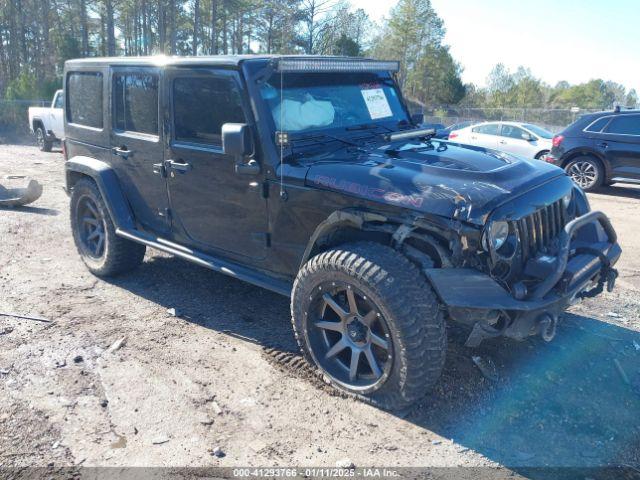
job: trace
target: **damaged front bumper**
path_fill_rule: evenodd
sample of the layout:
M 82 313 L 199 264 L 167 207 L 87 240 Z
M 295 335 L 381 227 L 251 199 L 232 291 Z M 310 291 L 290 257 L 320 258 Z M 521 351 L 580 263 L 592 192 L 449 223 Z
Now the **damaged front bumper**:
M 617 272 L 613 267 L 621 255 L 621 249 L 617 242 L 617 236 L 606 215 L 598 211 L 593 211 L 574 219 L 566 225 L 560 235 L 558 252 L 553 260 L 553 267 L 550 274 L 524 295 L 522 299 L 517 299 L 490 276 L 474 269 L 426 269 L 425 273 L 445 306 L 451 319 L 472 326 L 472 331 L 466 343 L 467 346 L 476 346 L 485 338 L 500 336 L 521 339 L 531 335 L 539 334 L 547 341 L 553 338 L 558 317 L 575 299 L 594 296 L 602 292 L 605 287 L 610 291 L 614 288 Z

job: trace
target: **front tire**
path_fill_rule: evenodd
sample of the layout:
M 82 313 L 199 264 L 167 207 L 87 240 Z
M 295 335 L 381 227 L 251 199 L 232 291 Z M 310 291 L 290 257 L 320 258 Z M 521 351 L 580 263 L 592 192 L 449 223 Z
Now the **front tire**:
M 98 276 L 114 276 L 134 269 L 142 263 L 146 250 L 145 246 L 117 236 L 115 232 L 115 227 L 97 186 L 94 182 L 88 179 L 81 179 L 73 187 L 70 203 L 70 217 L 73 236 L 77 249 L 84 263 L 91 272 Z
M 383 408 L 393 410 L 406 407 L 423 397 L 440 377 L 446 354 L 446 334 L 444 316 L 434 292 L 416 267 L 405 257 L 393 249 L 379 244 L 362 242 L 345 245 L 322 253 L 314 257 L 303 266 L 294 282 L 291 305 L 293 326 L 298 343 L 307 361 L 317 366 L 327 381 L 338 388 Z
M 604 171 L 601 164 L 596 158 L 589 156 L 579 156 L 569 161 L 565 166 L 565 170 L 570 178 L 583 190 L 587 192 L 595 191 L 603 185 L 604 181 Z
M 44 152 L 50 152 L 52 148 L 52 142 L 46 139 L 46 133 L 43 127 L 39 125 L 35 131 L 36 142 L 40 150 Z

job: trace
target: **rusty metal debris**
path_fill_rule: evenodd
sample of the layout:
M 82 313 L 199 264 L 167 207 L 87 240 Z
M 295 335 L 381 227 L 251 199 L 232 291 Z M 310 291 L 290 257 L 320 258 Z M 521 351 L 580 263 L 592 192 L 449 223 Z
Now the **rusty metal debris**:
M 42 185 L 37 181 L 33 179 L 28 179 L 26 186 L 8 187 L 0 184 L 0 207 L 8 207 L 10 208 L 23 206 L 31 203 L 39 199 L 42 194 Z M 13 180 L 22 180 L 26 181 L 28 177 L 22 176 L 7 176 L 6 179 L 10 181 Z

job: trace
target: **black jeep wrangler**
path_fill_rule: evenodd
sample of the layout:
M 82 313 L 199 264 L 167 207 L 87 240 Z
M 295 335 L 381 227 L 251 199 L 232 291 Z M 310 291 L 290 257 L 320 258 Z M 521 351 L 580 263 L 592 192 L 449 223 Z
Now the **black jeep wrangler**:
M 572 301 L 613 288 L 616 272 L 612 267 L 622 253 L 606 215 L 591 210 L 586 197 L 559 167 L 486 149 L 432 138 L 433 130 L 416 128 L 420 120 L 411 117 L 396 81 L 397 62 L 325 57 L 221 56 L 217 57 L 91 59 L 67 61 L 65 69 L 65 163 L 73 235 L 82 259 L 95 275 L 108 276 L 130 270 L 141 264 L 147 246 L 291 297 L 292 326 L 304 355 L 337 387 L 386 408 L 403 407 L 421 397 L 438 380 L 445 358 L 447 320 L 469 326 L 468 345 L 473 346 L 490 337 L 505 336 L 518 339 L 537 334 L 551 341 L 560 315 Z

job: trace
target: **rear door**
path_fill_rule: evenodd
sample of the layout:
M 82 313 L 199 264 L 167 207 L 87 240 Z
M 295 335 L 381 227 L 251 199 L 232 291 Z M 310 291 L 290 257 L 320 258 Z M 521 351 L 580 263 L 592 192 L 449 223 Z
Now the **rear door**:
M 159 69 L 154 67 L 116 67 L 111 69 L 111 147 L 112 163 L 124 188 L 139 227 L 145 230 L 162 233 L 169 231 L 168 204 L 166 181 L 157 165 L 162 165 L 164 152 L 162 123 L 159 119 L 160 79 L 161 73 Z
M 517 126 L 506 124 L 501 124 L 500 134 L 497 147 L 499 150 L 533 159 L 535 147 L 532 147 L 531 142 L 523 138 L 523 135 L 530 135 L 525 130 Z
M 597 134 L 596 145 L 600 151 L 604 153 L 610 164 L 613 178 L 624 178 L 640 180 L 640 115 L 636 114 L 623 114 L 613 117 L 602 133 Z
M 252 123 L 252 117 L 244 88 L 237 70 L 203 67 L 199 68 L 168 68 L 165 72 L 166 103 L 171 106 L 168 120 L 171 132 L 165 161 L 172 216 L 172 226 L 175 240 L 199 250 L 228 257 L 258 259 L 265 257 L 268 240 L 267 202 L 262 193 L 263 175 L 240 175 L 235 172 L 235 157 L 223 154 L 221 134 L 222 125 L 226 123 Z
M 488 123 L 472 127 L 471 131 L 469 144 L 492 149 L 496 149 L 498 140 L 499 127 L 499 123 Z

